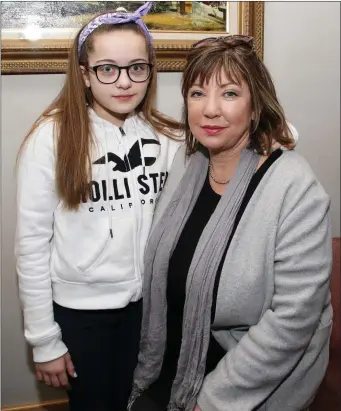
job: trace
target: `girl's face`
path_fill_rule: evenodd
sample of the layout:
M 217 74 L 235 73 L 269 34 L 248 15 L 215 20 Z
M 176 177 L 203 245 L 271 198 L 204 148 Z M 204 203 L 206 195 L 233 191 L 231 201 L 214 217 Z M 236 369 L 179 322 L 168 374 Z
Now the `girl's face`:
M 114 30 L 116 31 L 101 33 L 93 36 L 93 51 L 88 54 L 88 67 L 100 66 L 97 69 L 97 77 L 94 70 L 90 69 L 84 73 L 84 78 L 86 86 L 91 88 L 94 101 L 93 109 L 101 117 L 117 125 L 122 125 L 127 115 L 134 111 L 144 98 L 149 84 L 149 68 L 146 64 L 150 63 L 145 39 L 140 35 L 132 31 L 128 31 Z M 116 66 L 130 66 L 130 69 L 121 69 L 119 75 L 119 70 Z M 110 84 L 103 84 L 103 82 L 111 82 L 116 81 Z M 140 82 L 134 82 L 133 80 L 142 81 Z

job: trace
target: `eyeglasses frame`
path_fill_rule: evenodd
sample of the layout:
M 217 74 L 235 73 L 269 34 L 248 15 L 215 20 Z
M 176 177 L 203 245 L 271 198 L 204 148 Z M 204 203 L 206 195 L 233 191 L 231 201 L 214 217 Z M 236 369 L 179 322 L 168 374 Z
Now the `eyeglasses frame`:
M 128 78 L 134 83 L 143 83 L 147 81 L 149 79 L 152 72 L 153 64 L 149 63 L 141 62 L 139 63 L 135 63 L 128 65 L 124 66 L 120 66 L 110 63 L 100 64 L 92 66 L 84 65 L 87 69 L 93 71 L 95 74 L 98 81 L 102 84 L 112 84 L 116 83 L 119 79 L 121 74 L 122 69 L 126 70 Z M 119 71 L 119 73 L 116 80 L 112 82 L 107 83 L 102 81 L 98 78 L 98 74 L 97 71 L 99 67 L 106 66 L 104 65 L 108 65 L 116 67 Z M 139 64 L 143 64 L 148 66 L 149 68 L 149 72 L 148 76 L 145 80 L 141 81 L 136 81 L 131 78 L 129 72 L 129 68 Z

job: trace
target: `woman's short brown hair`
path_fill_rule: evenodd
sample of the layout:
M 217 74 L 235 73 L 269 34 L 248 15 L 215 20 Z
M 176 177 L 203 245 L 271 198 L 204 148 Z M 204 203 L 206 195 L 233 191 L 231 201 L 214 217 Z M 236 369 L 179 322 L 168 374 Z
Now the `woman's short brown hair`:
M 202 42 L 190 50 L 187 59 L 187 64 L 183 74 L 182 83 L 182 93 L 184 100 L 183 117 L 188 155 L 192 154 L 197 151 L 200 145 L 191 132 L 188 121 L 188 108 L 187 101 L 189 89 L 197 82 L 202 85 L 210 80 L 211 76 L 218 76 L 218 82 L 223 72 L 230 79 L 238 84 L 243 80 L 247 83 L 250 90 L 252 107 L 254 118 L 251 123 L 250 138 L 250 146 L 255 149 L 261 154 L 270 152 L 273 139 L 283 145 L 288 145 L 294 140 L 286 121 L 284 112 L 277 98 L 275 88 L 269 72 L 266 67 L 253 48 L 252 42 L 243 40 L 239 37 L 230 36 L 218 38 L 213 41 Z

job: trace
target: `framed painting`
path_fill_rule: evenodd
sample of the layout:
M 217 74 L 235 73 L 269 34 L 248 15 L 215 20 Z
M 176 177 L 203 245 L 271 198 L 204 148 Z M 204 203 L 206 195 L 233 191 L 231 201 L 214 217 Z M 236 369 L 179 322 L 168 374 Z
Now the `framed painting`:
M 134 11 L 144 3 L 137 1 L 2 1 L 1 5 L 1 74 L 65 73 L 67 66 L 68 50 L 78 30 L 95 15 L 105 12 L 114 11 L 122 7 L 129 12 Z M 264 2 L 185 1 L 155 1 L 151 10 L 143 19 L 153 36 L 153 46 L 155 50 L 157 59 L 157 67 L 159 71 L 183 71 L 186 55 L 193 42 L 206 37 L 234 34 L 244 34 L 253 36 L 257 53 L 263 58 L 263 34 Z

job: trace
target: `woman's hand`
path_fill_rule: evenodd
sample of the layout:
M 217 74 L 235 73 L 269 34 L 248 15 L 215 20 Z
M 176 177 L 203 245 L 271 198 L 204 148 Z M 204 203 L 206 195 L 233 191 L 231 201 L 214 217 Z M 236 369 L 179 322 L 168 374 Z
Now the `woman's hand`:
M 288 150 L 291 150 L 295 148 L 296 146 L 296 141 L 293 142 L 287 145 L 283 146 L 275 140 L 273 138 L 272 143 L 272 151 L 274 151 L 282 147 L 283 147 Z
M 299 138 L 299 134 L 297 130 L 292 124 L 288 122 L 287 124 L 289 128 L 292 135 L 294 141 L 291 143 L 283 146 L 275 140 L 273 138 L 272 143 L 272 151 L 274 151 L 282 147 L 283 148 L 289 150 L 291 150 L 295 148 L 297 144 Z
M 56 388 L 69 388 L 68 378 L 67 374 L 74 378 L 78 377 L 77 376 L 69 352 L 60 357 L 54 360 L 42 363 L 35 363 L 36 373 L 36 377 L 38 381 L 43 382 L 48 386 L 52 386 Z

